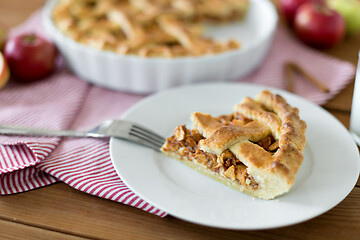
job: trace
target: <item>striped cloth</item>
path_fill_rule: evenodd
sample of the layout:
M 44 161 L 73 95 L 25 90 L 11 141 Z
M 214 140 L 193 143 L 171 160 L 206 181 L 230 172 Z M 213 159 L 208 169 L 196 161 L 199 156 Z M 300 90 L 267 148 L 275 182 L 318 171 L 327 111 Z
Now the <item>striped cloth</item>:
M 22 192 L 61 181 L 78 190 L 94 195 L 133 206 L 159 216 L 166 216 L 165 212 L 147 203 L 129 189 L 118 176 L 113 168 L 109 154 L 109 144 L 107 140 L 87 139 L 74 139 L 18 137 L 0 136 L 0 194 L 4 195 Z M 30 85 L 20 85 L 12 82 L 0 91 L 0 123 L 55 129 L 63 129 L 86 130 L 107 119 L 114 118 L 120 118 L 123 112 L 145 96 L 108 90 L 88 84 L 74 76 L 60 63 L 55 73 L 47 79 Z M 250 76 L 239 81 L 253 82 L 275 87 L 284 88 L 281 66 L 287 60 L 297 61 L 301 65 L 314 73 L 323 75 L 332 91 L 328 95 L 319 92 L 311 86 L 302 86 L 303 82 L 295 83 L 295 90 L 302 95 L 316 103 L 323 104 L 350 82 L 355 70 L 351 64 L 322 55 L 299 44 L 290 37 L 283 29 L 279 28 L 272 48 L 262 67 Z M 25 23 L 12 31 L 11 36 L 28 31 L 44 34 L 40 22 L 40 15 L 38 11 Z M 302 52 L 294 55 L 294 50 Z
M 294 92 L 299 95 L 310 100 L 315 103 L 320 104 L 324 104 L 337 94 L 353 80 L 355 73 L 355 66 L 351 63 L 330 57 L 303 44 L 290 33 L 288 29 L 284 28 L 283 26 L 279 26 L 275 35 L 273 43 L 267 56 L 261 66 L 254 72 L 240 81 L 249 82 L 270 86 L 282 89 L 286 89 L 287 85 L 285 78 L 285 71 L 284 66 L 286 62 L 291 62 L 295 63 L 322 83 L 331 90 L 327 93 L 322 92 L 311 83 L 298 75 L 294 75 Z M 354 52 L 355 57 L 358 52 Z
M 161 216 L 166 216 L 165 212 L 152 206 L 133 193 L 120 179 L 113 168 L 109 154 L 109 145 L 108 140 L 87 139 L 68 139 L 48 138 L 40 138 L 0 136 L 0 174 L 0 193 L 4 195 L 21 192 L 50 184 L 60 180 L 77 189 L 93 195 L 105 198 L 140 208 L 151 213 Z M 0 92 L 0 123 L 56 129 L 70 128 L 77 130 L 89 129 L 103 120 L 121 117 L 122 113 L 143 96 L 116 92 L 96 87 L 76 78 L 65 69 L 61 68 L 50 78 L 32 85 L 25 86 L 10 84 Z M 114 102 L 118 104 L 110 104 Z

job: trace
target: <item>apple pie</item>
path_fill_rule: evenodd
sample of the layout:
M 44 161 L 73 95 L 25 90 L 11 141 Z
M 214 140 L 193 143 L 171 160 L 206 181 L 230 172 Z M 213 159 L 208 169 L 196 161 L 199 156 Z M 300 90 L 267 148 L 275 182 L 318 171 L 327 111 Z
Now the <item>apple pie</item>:
M 295 180 L 296 175 L 303 161 L 303 152 L 306 142 L 305 132 L 306 123 L 300 119 L 298 109 L 289 105 L 284 98 L 265 90 L 254 99 L 246 97 L 238 104 L 234 106 L 233 113 L 215 117 L 205 113 L 195 112 L 191 114 L 192 128 L 181 125 L 176 128 L 173 136 L 169 137 L 161 149 L 163 154 L 176 159 L 202 173 L 232 188 L 258 198 L 267 199 L 272 199 L 279 195 L 288 192 Z
M 240 43 L 234 39 L 222 42 L 203 36 L 203 24 L 210 21 L 214 23 L 225 23 L 231 21 L 244 19 L 249 8 L 249 0 L 59 0 L 52 12 L 52 19 L 57 28 L 65 34 L 80 43 L 102 50 L 112 51 L 123 55 L 128 54 L 146 57 L 164 57 L 169 58 L 187 56 L 197 56 L 220 53 L 226 51 L 240 48 Z

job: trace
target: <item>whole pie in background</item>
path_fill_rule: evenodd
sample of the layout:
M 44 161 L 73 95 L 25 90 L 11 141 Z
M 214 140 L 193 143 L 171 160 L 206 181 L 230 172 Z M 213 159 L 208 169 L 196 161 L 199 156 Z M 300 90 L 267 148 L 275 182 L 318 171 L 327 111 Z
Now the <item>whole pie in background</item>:
M 239 104 L 235 105 L 233 113 L 214 117 L 205 113 L 195 112 L 191 114 L 193 129 L 188 129 L 184 124 L 176 127 L 174 135 L 168 138 L 161 150 L 166 155 L 179 160 L 183 163 L 212 178 L 237 190 L 258 198 L 267 199 L 272 199 L 279 195 L 288 192 L 295 180 L 296 175 L 303 161 L 303 152 L 306 142 L 305 132 L 307 123 L 300 119 L 298 109 L 289 105 L 285 99 L 268 91 L 262 91 L 254 100 L 246 96 Z
M 199 56 L 219 53 L 230 50 L 240 48 L 240 44 L 237 40 L 217 41 L 203 36 L 203 24 L 207 22 L 223 24 L 244 19 L 249 7 L 249 0 L 59 0 L 52 12 L 52 18 L 56 26 L 66 35 L 78 42 L 100 50 L 112 51 L 123 55 L 128 54 L 146 57 L 163 57 L 168 58 L 188 56 Z

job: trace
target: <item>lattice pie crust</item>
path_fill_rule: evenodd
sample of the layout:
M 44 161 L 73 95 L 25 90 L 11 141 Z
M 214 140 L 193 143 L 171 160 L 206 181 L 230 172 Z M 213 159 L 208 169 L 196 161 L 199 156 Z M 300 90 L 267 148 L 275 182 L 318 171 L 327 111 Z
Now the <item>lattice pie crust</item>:
M 203 23 L 211 21 L 213 23 L 224 23 L 235 20 L 243 20 L 248 10 L 250 0 L 59 0 L 52 13 L 52 17 L 55 24 L 63 33 L 80 43 L 102 50 L 107 50 L 122 54 L 130 54 L 145 57 L 164 57 L 169 58 L 187 56 L 198 56 L 218 53 L 239 48 L 241 44 L 234 40 L 220 42 L 203 36 Z
M 298 109 L 289 105 L 285 99 L 268 91 L 262 91 L 255 100 L 245 97 L 240 104 L 236 105 L 232 114 L 215 117 L 208 114 L 197 112 L 191 114 L 191 119 L 193 123 L 193 129 L 189 129 L 184 125 L 178 126 L 175 130 L 175 134 L 167 139 L 161 150 L 166 155 L 179 160 L 189 166 L 214 179 L 235 189 L 255 197 L 266 199 L 272 199 L 279 195 L 288 192 L 295 180 L 296 175 L 303 161 L 303 152 L 306 142 L 305 132 L 306 126 L 304 121 L 300 119 Z

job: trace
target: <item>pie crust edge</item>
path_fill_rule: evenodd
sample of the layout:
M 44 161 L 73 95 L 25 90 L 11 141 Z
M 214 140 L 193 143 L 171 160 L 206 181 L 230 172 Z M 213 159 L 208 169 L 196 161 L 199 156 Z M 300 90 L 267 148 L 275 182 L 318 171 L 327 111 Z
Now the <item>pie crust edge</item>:
M 259 187 L 256 189 L 250 188 L 218 174 L 207 169 L 202 165 L 197 163 L 195 158 L 183 157 L 175 153 L 166 151 L 165 143 L 161 151 L 166 155 L 178 160 L 197 171 L 238 191 L 243 192 L 252 196 L 264 199 L 272 199 L 279 195 L 288 192 L 295 180 L 296 175 L 303 161 L 303 152 L 306 142 L 305 132 L 306 128 L 306 123 L 300 119 L 298 109 L 291 106 L 281 96 L 273 94 L 269 91 L 265 90 L 260 93 L 255 100 L 248 98 L 244 98 L 241 103 L 234 107 L 234 112 L 239 112 L 249 118 L 261 122 L 265 122 L 272 130 L 275 137 L 279 142 L 279 148 L 274 154 L 272 158 L 267 164 L 263 162 L 259 163 L 242 157 L 242 151 L 246 151 L 246 144 L 236 144 L 232 147 L 231 151 L 240 161 L 246 165 L 248 174 L 254 178 Z M 261 109 L 256 108 L 260 105 L 265 108 L 270 112 L 263 113 Z M 271 112 L 277 115 L 279 119 L 271 116 Z

